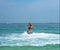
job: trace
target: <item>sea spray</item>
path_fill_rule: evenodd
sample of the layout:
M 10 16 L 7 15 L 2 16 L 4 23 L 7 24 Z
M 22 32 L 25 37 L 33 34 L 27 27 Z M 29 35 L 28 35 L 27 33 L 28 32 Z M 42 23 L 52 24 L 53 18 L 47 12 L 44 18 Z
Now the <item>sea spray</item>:
M 47 33 L 37 33 L 33 32 L 32 34 L 27 34 L 26 30 L 25 32 L 20 34 L 18 33 L 14 33 L 10 34 L 7 36 L 0 36 L 0 46 L 43 46 L 51 44 L 53 45 L 54 44 L 60 44 L 59 39 L 60 34 Z

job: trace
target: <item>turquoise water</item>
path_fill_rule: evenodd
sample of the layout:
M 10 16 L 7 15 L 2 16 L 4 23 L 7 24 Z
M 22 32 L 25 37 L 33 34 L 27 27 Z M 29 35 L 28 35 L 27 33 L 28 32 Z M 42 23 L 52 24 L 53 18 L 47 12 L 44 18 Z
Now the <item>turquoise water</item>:
M 27 23 L 15 23 L 13 24 L 14 23 L 10 24 L 3 23 L 5 24 L 0 23 L 0 33 L 21 33 L 27 31 Z M 34 26 L 33 32 L 37 32 L 41 33 L 39 32 L 51 33 L 55 33 L 59 34 L 59 30 L 60 28 L 58 23 L 32 23 Z
M 45 46 L 41 47 L 43 46 L 12 46 L 14 47 L 6 46 L 2 46 L 1 45 L 0 50 L 59 50 L 60 48 L 59 47 L 60 45 L 49 45 Z
M 26 30 L 27 32 L 27 23 L 14 23 L 8 24 L 4 23 L 0 23 L 0 46 L 43 46 L 50 45 L 54 45 L 58 44 L 59 45 L 60 44 L 59 39 L 60 34 L 59 31 L 60 28 L 58 23 L 32 23 L 34 26 L 33 33 L 31 34 L 27 34 Z

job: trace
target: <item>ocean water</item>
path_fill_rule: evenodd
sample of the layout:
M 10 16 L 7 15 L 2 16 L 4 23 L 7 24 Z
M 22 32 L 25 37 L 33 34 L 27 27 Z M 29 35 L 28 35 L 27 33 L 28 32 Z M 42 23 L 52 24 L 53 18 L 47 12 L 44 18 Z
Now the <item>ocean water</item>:
M 50 45 L 52 46 L 52 45 L 55 45 L 56 46 L 56 45 L 60 45 L 60 41 L 59 40 L 60 40 L 59 36 L 60 37 L 60 32 L 59 32 L 60 26 L 59 26 L 59 23 L 32 23 L 34 25 L 33 32 L 32 34 L 27 34 L 27 23 L 8 23 L 7 25 L 6 23 L 0 23 L 0 47 L 2 46 L 38 46 L 39 47 L 40 46 L 40 47 L 47 46 L 47 45 L 49 46 Z M 22 50 L 24 50 L 22 49 Z M 34 47 L 33 48 L 34 48 Z M 56 47 L 55 47 L 56 48 Z M 0 48 L 1 49 L 1 48 Z M 4 49 L 3 49 L 4 50 Z M 32 50 L 33 50 L 33 49 Z

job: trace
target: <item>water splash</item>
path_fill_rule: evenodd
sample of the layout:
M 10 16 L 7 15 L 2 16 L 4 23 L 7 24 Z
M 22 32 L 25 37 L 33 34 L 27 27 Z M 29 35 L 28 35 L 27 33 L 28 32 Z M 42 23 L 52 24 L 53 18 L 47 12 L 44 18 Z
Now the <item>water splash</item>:
M 15 33 L 10 34 L 6 36 L 0 36 L 0 46 L 42 46 L 50 44 L 60 44 L 59 39 L 60 34 L 59 36 L 59 34 L 45 33 L 34 33 L 34 32 L 31 34 L 27 34 L 26 30 L 25 32 L 21 34 Z

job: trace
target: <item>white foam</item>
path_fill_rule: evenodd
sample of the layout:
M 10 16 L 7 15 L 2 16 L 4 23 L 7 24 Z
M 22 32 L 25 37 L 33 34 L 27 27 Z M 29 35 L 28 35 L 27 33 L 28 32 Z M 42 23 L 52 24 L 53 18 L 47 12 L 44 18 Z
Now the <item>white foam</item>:
M 17 33 L 12 33 L 11 35 L 5 36 L 0 36 L 0 46 L 27 46 L 25 45 L 30 46 L 42 46 L 50 44 L 60 44 L 59 39 L 60 34 L 56 34 L 48 33 L 34 33 L 34 32 L 31 34 L 27 34 L 27 32 L 25 32 L 21 34 Z

